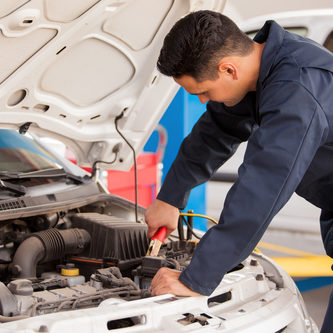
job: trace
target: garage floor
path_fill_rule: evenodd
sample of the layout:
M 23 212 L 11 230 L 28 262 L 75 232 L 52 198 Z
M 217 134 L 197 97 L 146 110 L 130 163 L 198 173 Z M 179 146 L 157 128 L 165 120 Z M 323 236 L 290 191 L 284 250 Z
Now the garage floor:
M 332 284 L 330 285 L 303 292 L 302 293 L 303 298 L 306 304 L 308 312 L 316 323 L 319 329 L 322 325 L 328 303 L 329 296 L 332 290 Z

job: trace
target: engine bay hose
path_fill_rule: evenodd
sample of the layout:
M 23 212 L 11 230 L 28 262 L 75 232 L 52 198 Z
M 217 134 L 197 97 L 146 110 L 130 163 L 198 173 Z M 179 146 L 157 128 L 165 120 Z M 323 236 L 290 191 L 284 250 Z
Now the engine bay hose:
M 11 265 L 10 266 L 11 273 L 18 278 L 36 278 L 36 268 L 38 263 L 47 262 L 61 258 L 68 254 L 77 254 L 83 251 L 86 246 L 90 243 L 90 234 L 85 230 L 76 228 L 64 230 L 60 230 L 54 228 L 32 234 L 22 242 L 16 251 Z

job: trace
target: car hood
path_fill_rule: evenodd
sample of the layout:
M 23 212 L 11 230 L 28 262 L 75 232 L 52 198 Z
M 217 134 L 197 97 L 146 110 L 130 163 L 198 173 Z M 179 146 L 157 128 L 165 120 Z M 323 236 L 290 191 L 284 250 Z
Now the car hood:
M 194 10 L 209 9 L 221 11 L 225 0 L 173 0 L 104 0 L 62 0 L 52 1 L 2 0 L 0 6 L 0 43 L 1 47 L 0 78 L 1 127 L 27 129 L 38 134 L 57 138 L 73 150 L 79 164 L 88 166 L 96 160 L 111 161 L 114 157 L 114 150 L 121 147 L 116 161 L 113 165 L 114 169 L 126 170 L 133 164 L 133 158 L 130 148 L 116 131 L 115 120 L 117 116 L 123 115 L 117 126 L 136 152 L 140 151 L 179 88 L 172 79 L 159 74 L 156 68 L 156 61 L 165 36 L 175 22 L 181 17 Z

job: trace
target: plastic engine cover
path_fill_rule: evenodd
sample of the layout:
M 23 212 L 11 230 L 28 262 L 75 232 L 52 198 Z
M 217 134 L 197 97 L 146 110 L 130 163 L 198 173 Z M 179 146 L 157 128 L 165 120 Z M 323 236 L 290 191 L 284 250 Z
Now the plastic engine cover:
M 98 259 L 110 258 L 122 261 L 141 258 L 145 255 L 148 248 L 147 227 L 145 224 L 131 222 L 121 218 L 95 213 L 80 213 L 72 216 L 71 219 L 73 227 L 78 226 L 88 231 L 91 236 L 91 240 L 90 247 L 85 250 L 81 255 L 90 258 L 100 258 Z

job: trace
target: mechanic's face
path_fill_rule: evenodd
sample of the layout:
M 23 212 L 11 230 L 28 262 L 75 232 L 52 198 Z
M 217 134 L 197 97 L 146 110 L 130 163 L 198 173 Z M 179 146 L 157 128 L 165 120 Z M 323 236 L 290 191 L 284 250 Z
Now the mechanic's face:
M 214 80 L 206 80 L 199 82 L 191 76 L 187 75 L 184 75 L 178 78 L 173 79 L 179 84 L 189 93 L 193 95 L 197 95 L 201 103 L 205 103 L 210 100 L 218 102 L 223 102 L 227 106 L 233 106 L 239 103 L 244 97 L 248 91 L 246 85 L 239 79 L 237 69 L 230 67 L 218 72 L 218 78 Z

